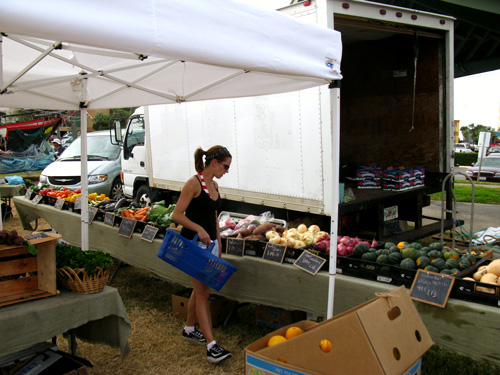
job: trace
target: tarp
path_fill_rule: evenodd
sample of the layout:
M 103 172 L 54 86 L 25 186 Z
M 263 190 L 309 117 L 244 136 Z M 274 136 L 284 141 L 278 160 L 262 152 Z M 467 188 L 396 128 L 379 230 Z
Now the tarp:
M 341 39 L 337 31 L 301 22 L 286 15 L 229 0 L 106 0 L 48 0 L 1 0 L 0 5 L 0 31 L 3 37 L 0 71 L 0 107 L 12 107 L 58 109 L 76 109 L 82 101 L 89 108 L 114 108 L 220 98 L 262 95 L 302 89 L 328 83 L 335 79 L 340 79 Z

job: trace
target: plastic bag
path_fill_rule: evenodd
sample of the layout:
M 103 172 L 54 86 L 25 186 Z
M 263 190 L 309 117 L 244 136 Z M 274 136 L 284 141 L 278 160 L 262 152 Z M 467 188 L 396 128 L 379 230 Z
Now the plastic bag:
M 5 178 L 7 181 L 9 185 L 19 185 L 24 183 L 24 181 L 22 177 L 20 176 L 14 175 L 16 176 L 6 176 Z
M 353 192 L 352 188 L 349 188 L 345 190 L 344 195 L 343 203 L 347 203 L 355 200 L 356 198 Z

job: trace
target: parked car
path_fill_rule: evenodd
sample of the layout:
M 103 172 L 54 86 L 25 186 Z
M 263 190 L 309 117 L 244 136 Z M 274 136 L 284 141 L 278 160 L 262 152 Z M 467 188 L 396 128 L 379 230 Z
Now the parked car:
M 493 146 L 488 149 L 488 154 L 500 154 L 500 146 Z
M 479 180 L 484 181 L 500 182 L 500 154 L 491 154 L 484 157 L 481 166 L 481 170 L 479 176 Z M 475 163 L 477 164 L 467 169 L 466 174 L 474 180 L 478 180 L 479 167 L 479 163 Z
M 469 153 L 474 152 L 470 149 L 469 149 L 467 145 L 462 143 L 458 143 L 460 144 L 455 144 L 454 149 L 455 153 Z
M 109 131 L 97 131 L 88 133 L 87 138 L 88 168 L 88 187 L 89 193 L 105 194 L 112 199 L 118 199 L 123 197 L 123 189 L 120 176 L 121 170 L 120 146 L 111 144 L 110 139 Z M 73 190 L 81 187 L 81 138 L 77 138 L 72 142 L 62 154 L 59 159 L 47 166 L 42 172 L 40 176 L 39 185 L 44 184 L 66 187 Z

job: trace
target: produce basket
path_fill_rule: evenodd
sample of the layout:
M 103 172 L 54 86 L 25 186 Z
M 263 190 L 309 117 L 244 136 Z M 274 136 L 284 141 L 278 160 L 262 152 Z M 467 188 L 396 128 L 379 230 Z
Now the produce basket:
M 169 228 L 166 233 L 160 249 L 157 256 L 168 263 L 216 290 L 220 290 L 225 283 L 237 268 L 220 258 L 213 255 L 208 251 L 196 245 L 197 236 L 191 241 L 183 237 Z
M 57 279 L 61 285 L 64 288 L 80 294 L 91 294 L 101 292 L 106 285 L 109 275 L 109 270 L 97 266 L 95 275 L 90 278 L 84 268 L 77 269 L 73 269 L 69 267 L 56 268 L 57 275 Z

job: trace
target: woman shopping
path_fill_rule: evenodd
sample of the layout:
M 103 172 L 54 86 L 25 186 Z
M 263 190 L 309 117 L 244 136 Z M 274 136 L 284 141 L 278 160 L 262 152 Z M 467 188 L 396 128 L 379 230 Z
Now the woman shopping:
M 194 154 L 195 167 L 197 174 L 189 179 L 184 186 L 174 210 L 172 218 L 175 222 L 182 225 L 181 236 L 192 240 L 197 233 L 199 245 L 208 248 L 213 241 L 212 255 L 221 257 L 221 242 L 217 215 L 221 205 L 221 199 L 215 178 L 219 179 L 229 171 L 232 159 L 230 152 L 225 147 L 217 145 L 205 151 L 199 147 Z M 216 343 L 212 331 L 212 323 L 209 304 L 210 288 L 199 280 L 191 277 L 193 284 L 193 291 L 189 299 L 187 321 L 182 333 L 183 337 L 192 341 L 202 344 L 207 344 L 207 360 L 211 363 L 217 363 L 231 356 L 231 353 Z M 197 321 L 200 327 L 201 333 L 196 327 Z

